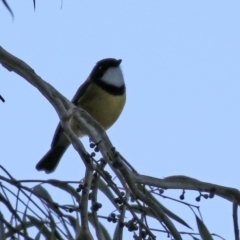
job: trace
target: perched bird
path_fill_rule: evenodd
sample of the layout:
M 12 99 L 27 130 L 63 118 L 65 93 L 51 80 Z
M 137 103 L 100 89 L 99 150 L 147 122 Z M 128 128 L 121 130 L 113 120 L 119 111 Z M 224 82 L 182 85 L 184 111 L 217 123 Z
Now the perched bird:
M 118 118 L 122 111 L 125 104 L 126 98 L 125 84 L 122 71 L 120 65 L 122 60 L 118 60 L 111 58 L 106 58 L 96 63 L 96 64 L 86 81 L 81 85 L 72 100 L 72 103 L 88 112 L 92 117 L 100 123 L 105 130 L 106 130 L 112 126 Z M 69 146 L 71 144 L 65 135 L 60 123 L 59 123 L 57 127 L 52 141 L 51 148 L 36 165 L 36 169 L 40 171 L 43 170 L 47 173 L 53 172 L 56 168 L 62 156 Z M 71 121 L 71 127 L 80 138 L 86 134 L 84 132 L 73 118 Z

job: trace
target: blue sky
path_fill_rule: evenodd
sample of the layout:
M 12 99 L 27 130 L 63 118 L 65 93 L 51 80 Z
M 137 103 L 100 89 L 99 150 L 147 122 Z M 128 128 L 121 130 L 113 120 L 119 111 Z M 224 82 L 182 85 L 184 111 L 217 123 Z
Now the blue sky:
M 240 1 L 207 0 L 197 1 L 188 0 L 156 1 L 76 1 L 70 2 L 62 1 L 37 1 L 35 13 L 31 0 L 14 2 L 8 1 L 15 15 L 14 21 L 7 10 L 0 3 L 0 45 L 14 55 L 25 61 L 45 80 L 67 97 L 71 99 L 78 87 L 86 78 L 97 61 L 103 58 L 110 57 L 123 59 L 122 66 L 127 87 L 127 101 L 124 111 L 115 125 L 107 132 L 113 144 L 140 173 L 162 178 L 173 175 L 184 175 L 204 181 L 232 187 L 239 188 L 240 98 Z M 20 77 L 0 66 L 0 94 L 7 100 L 4 104 L 0 102 L 1 112 L 1 148 L 0 155 L 1 163 L 16 179 L 44 179 L 53 178 L 67 180 L 78 180 L 83 174 L 83 166 L 72 147 L 66 152 L 56 171 L 51 175 L 35 171 L 35 165 L 49 148 L 59 118 L 53 108 L 37 90 Z M 231 204 L 216 197 L 212 200 L 200 201 L 204 221 L 211 231 L 227 239 L 233 239 Z M 193 222 L 193 215 L 181 205 L 170 206 L 187 221 Z M 187 200 L 197 205 L 194 199 L 198 194 L 187 192 Z M 175 197 L 181 195 L 180 191 L 176 191 Z M 87 146 L 88 138 L 83 140 Z

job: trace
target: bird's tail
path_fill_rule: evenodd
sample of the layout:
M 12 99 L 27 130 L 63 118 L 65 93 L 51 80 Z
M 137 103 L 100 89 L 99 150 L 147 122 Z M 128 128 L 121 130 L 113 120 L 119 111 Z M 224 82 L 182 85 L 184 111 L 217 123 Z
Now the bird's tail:
M 37 170 L 40 171 L 44 170 L 46 173 L 50 173 L 54 171 L 58 164 L 62 156 L 66 150 L 68 148 L 61 146 L 56 146 L 55 148 L 51 148 L 43 157 L 37 164 L 36 167 Z

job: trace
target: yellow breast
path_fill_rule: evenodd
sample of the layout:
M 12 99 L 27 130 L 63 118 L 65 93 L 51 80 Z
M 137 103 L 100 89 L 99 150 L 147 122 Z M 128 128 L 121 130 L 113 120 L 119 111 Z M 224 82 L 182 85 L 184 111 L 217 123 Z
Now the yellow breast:
M 105 130 L 106 130 L 112 126 L 118 118 L 122 111 L 126 101 L 126 94 L 120 95 L 114 95 L 110 94 L 95 84 L 91 83 L 82 96 L 81 96 L 76 105 L 82 108 L 88 112 L 92 117 L 100 123 Z M 71 124 L 72 129 L 80 136 L 84 135 L 83 131 L 82 131 L 80 126 L 72 119 Z

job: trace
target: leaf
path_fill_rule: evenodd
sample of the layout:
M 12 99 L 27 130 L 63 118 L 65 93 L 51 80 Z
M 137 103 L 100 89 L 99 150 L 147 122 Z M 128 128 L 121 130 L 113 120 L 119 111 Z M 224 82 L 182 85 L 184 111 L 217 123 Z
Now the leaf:
M 53 201 L 50 195 L 46 189 L 40 184 L 37 185 L 33 187 L 33 192 L 40 197 L 48 201 L 49 202 L 53 202 Z
M 76 190 L 76 189 L 72 187 L 72 186 L 65 182 L 53 179 L 49 179 L 51 180 L 48 180 L 48 183 L 65 191 L 71 195 L 73 196 L 80 201 L 81 196 L 80 195 Z
M 203 240 L 213 240 L 212 236 L 211 235 L 207 228 L 200 218 L 196 215 L 196 219 L 198 228 L 200 235 Z
M 111 238 L 107 230 L 101 223 L 100 221 L 99 224 L 99 225 L 103 234 L 104 240 L 111 240 Z M 96 228 L 93 216 L 93 214 L 91 213 L 88 214 L 89 220 L 89 222 L 94 226 L 92 227 Z
M 163 212 L 171 218 L 183 225 L 187 227 L 188 228 L 192 229 L 184 220 L 175 214 L 160 203 L 147 189 L 143 188 L 144 187 L 140 185 L 136 186 L 148 197 L 152 199 L 159 207 L 160 208 L 161 208 Z M 156 217 L 152 214 L 151 212 L 152 216 L 152 217 Z M 149 216 L 151 216 L 150 213 Z
M 6 0 L 2 0 L 3 3 L 10 13 L 12 17 L 13 19 L 14 17 L 14 15 L 11 9 Z
M 4 220 L 4 217 L 0 211 L 0 239 L 6 239 L 5 236 L 4 224 L 2 220 L 3 218 Z
M 200 240 L 200 239 L 193 236 L 192 236 L 194 240 Z
M 63 239 L 57 230 L 56 231 L 56 227 L 55 229 L 56 223 L 51 220 L 47 222 L 45 222 L 40 219 L 34 217 L 30 215 L 26 215 L 30 221 L 39 231 L 37 234 L 36 238 L 39 238 L 39 235 L 42 234 L 45 238 L 46 239 L 50 239 L 48 240 L 54 239 L 63 240 L 64 238 Z M 51 230 L 46 227 L 46 224 L 50 225 Z M 52 226 L 55 225 L 54 227 Z
M 120 235 L 119 237 L 120 223 L 121 222 L 118 222 L 115 229 L 114 233 L 113 240 L 118 240 L 122 239 Z
M 162 207 L 164 212 L 171 218 L 185 226 L 191 229 L 192 229 L 184 220 L 172 212 L 160 203 L 159 203 Z
M 75 232 L 75 236 L 78 236 L 80 232 L 81 227 L 78 219 L 73 217 L 73 216 L 65 214 L 64 217 L 67 218 L 71 226 L 74 230 Z
M 30 215 L 26 215 L 30 221 L 33 225 L 34 226 L 39 230 L 40 234 L 42 234 L 47 240 L 49 236 L 50 236 L 51 232 L 45 225 L 45 221 L 44 223 L 43 221 L 36 218 Z M 39 236 L 39 233 L 38 234 Z
M 101 179 L 99 179 L 99 190 L 107 196 L 107 197 L 112 203 L 115 207 L 117 209 L 119 209 L 119 206 L 115 203 L 114 198 L 115 200 L 115 197 L 110 189 L 106 183 Z

